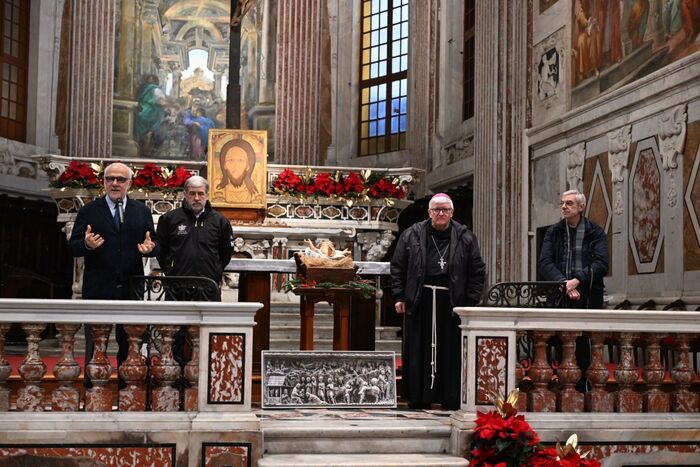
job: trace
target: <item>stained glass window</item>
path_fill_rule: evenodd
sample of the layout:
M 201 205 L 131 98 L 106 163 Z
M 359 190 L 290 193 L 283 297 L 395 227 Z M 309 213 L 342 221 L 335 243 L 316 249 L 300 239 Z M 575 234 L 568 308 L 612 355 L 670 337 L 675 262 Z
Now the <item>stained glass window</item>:
M 408 28 L 408 0 L 362 0 L 362 19 L 360 79 L 359 153 L 361 156 L 395 151 L 406 147 L 407 111 Z

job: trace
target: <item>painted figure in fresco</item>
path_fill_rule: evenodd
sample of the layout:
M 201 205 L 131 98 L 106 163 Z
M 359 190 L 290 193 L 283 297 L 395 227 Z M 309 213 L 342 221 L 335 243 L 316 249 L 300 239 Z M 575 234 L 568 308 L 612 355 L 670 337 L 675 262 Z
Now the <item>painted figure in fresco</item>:
M 183 118 L 183 122 L 188 129 L 191 145 L 191 155 L 193 160 L 205 160 L 206 158 L 209 130 L 216 127 L 215 123 L 211 118 L 207 117 L 205 110 L 200 107 L 194 107 L 190 109 L 186 109 Z
M 251 144 L 242 139 L 235 139 L 225 144 L 221 150 L 219 160 L 223 177 L 217 186 L 217 190 L 223 190 L 224 201 L 231 203 L 236 203 L 245 204 L 254 202 L 259 193 L 252 178 L 252 174 L 256 163 L 256 158 L 254 150 Z
M 683 19 L 683 28 L 686 34 L 686 39 L 691 42 L 700 30 L 700 0 L 682 0 L 680 5 Z
M 628 36 L 631 38 L 633 49 L 641 46 L 646 31 L 649 12 L 649 4 L 648 0 L 632 0 L 630 7 L 630 13 L 628 18 L 627 27 Z
M 135 135 L 142 149 L 145 153 L 149 153 L 154 144 L 154 136 L 166 115 L 166 109 L 167 103 L 165 95 L 158 85 L 159 81 L 157 75 L 147 75 L 145 83 L 137 94 L 138 110 L 135 123 Z
M 600 26 L 593 14 L 593 5 L 592 0 L 576 0 L 575 9 L 575 19 L 578 30 L 578 34 L 576 40 L 576 60 L 577 82 L 581 81 L 599 68 L 598 42 L 598 36 L 600 32 Z
M 396 301 L 395 308 L 397 313 L 404 316 L 403 364 L 404 368 L 402 388 L 411 408 L 429 408 L 432 402 L 441 403 L 443 410 L 457 410 L 460 406 L 461 342 L 460 319 L 452 311 L 454 307 L 476 305 L 480 301 L 485 278 L 485 265 L 481 257 L 476 236 L 465 226 L 452 220 L 454 207 L 451 198 L 442 192 L 430 199 L 428 214 L 430 219 L 414 224 L 400 236 L 391 263 L 392 294 Z

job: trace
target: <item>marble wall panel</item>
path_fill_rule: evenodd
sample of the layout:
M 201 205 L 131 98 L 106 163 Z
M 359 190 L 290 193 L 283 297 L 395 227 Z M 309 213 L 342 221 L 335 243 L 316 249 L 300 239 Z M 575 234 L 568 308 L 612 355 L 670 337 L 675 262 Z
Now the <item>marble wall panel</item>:
M 202 443 L 202 454 L 201 467 L 208 467 L 231 466 L 250 467 L 252 464 L 251 443 Z
M 611 185 L 611 176 L 610 171 L 604 168 L 608 168 L 608 153 L 606 152 L 587 159 L 584 165 L 583 193 L 587 196 L 586 217 L 603 228 L 607 235 L 609 258 L 613 257 L 612 224 Z M 608 276 L 612 276 L 612 262 L 610 262 Z
M 685 204 L 683 224 L 684 252 L 684 271 L 695 271 L 700 270 L 700 120 L 687 124 L 687 137 L 684 155 L 683 167 L 685 167 L 683 188 L 685 192 Z
M 85 461 L 101 465 L 146 465 L 154 467 L 167 467 L 176 465 L 176 452 L 175 445 L 161 444 L 163 445 L 119 445 L 115 446 L 105 445 L 28 445 L 0 446 L 0 461 L 12 459 L 18 463 L 12 465 L 85 465 Z
M 496 392 L 504 396 L 508 394 L 508 390 L 506 376 L 506 366 L 508 355 L 508 338 L 504 337 L 476 337 L 476 361 L 475 365 L 476 375 L 475 383 L 476 405 L 492 405 L 490 394 Z
M 600 460 L 608 459 L 611 465 L 629 465 L 648 464 L 652 460 L 654 465 L 698 465 L 696 464 L 688 464 L 689 461 L 697 461 L 700 451 L 700 445 L 696 442 L 680 442 L 672 444 L 666 444 L 662 442 L 636 443 L 624 443 L 601 442 L 593 444 L 580 444 L 582 451 L 591 451 L 590 457 Z
M 656 271 L 660 252 L 663 247 L 663 237 L 664 231 L 661 219 L 662 188 L 661 183 L 661 165 L 660 156 L 655 138 L 651 137 L 638 143 L 630 172 L 630 215 L 629 220 L 630 244 L 637 273 L 647 273 Z
M 219 333 L 211 333 L 209 344 L 209 360 L 207 393 L 209 404 L 240 404 L 244 403 L 245 383 L 245 363 L 244 359 L 245 351 L 245 335 L 236 333 L 229 334 Z

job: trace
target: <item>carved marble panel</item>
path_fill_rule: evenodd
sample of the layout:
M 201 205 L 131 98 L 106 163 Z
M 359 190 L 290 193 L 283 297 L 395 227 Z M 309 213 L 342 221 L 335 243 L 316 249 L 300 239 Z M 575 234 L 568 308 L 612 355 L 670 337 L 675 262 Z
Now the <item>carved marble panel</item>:
M 490 393 L 496 392 L 504 396 L 508 393 L 506 374 L 506 368 L 508 353 L 508 339 L 505 337 L 476 337 L 476 361 L 475 365 L 476 375 L 475 387 L 476 401 L 476 405 L 491 405 Z
M 610 200 L 600 162 L 600 158 L 595 158 L 595 167 L 589 191 L 587 195 L 588 203 L 586 207 L 586 216 L 602 227 L 606 233 L 609 231 L 612 220 L 612 209 Z
M 467 336 L 463 336 L 462 341 L 462 379 L 461 386 L 462 404 L 467 404 L 467 383 L 468 385 L 467 376 L 468 354 L 468 340 Z
M 565 50 L 565 29 L 563 26 L 538 44 L 534 45 L 532 55 L 533 59 L 532 68 L 533 123 L 537 125 L 552 119 L 565 111 L 567 88 Z
M 695 234 L 698 244 L 700 244 L 700 144 L 694 156 L 694 157 L 692 166 L 685 194 L 685 200 L 692 227 Z
M 210 333 L 207 395 L 209 404 L 244 404 L 245 382 L 244 378 L 245 372 L 245 334 L 241 333 L 228 334 L 224 333 Z
M 630 176 L 630 205 L 629 226 L 630 232 L 629 241 L 638 273 L 647 273 L 655 271 L 663 241 L 664 231 L 661 219 L 661 159 L 658 147 L 654 138 L 649 138 L 638 143 L 633 160 Z

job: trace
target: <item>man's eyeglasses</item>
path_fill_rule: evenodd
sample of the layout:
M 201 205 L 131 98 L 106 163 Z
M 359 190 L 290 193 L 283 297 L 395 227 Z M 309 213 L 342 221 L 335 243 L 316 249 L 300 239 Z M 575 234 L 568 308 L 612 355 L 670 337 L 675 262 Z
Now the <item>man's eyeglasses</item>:
M 104 179 L 107 183 L 112 183 L 116 182 L 120 184 L 127 183 L 125 182 L 129 179 L 128 178 L 121 176 L 105 176 Z
M 430 208 L 431 211 L 438 214 L 443 213 L 448 214 L 454 210 L 451 208 Z

